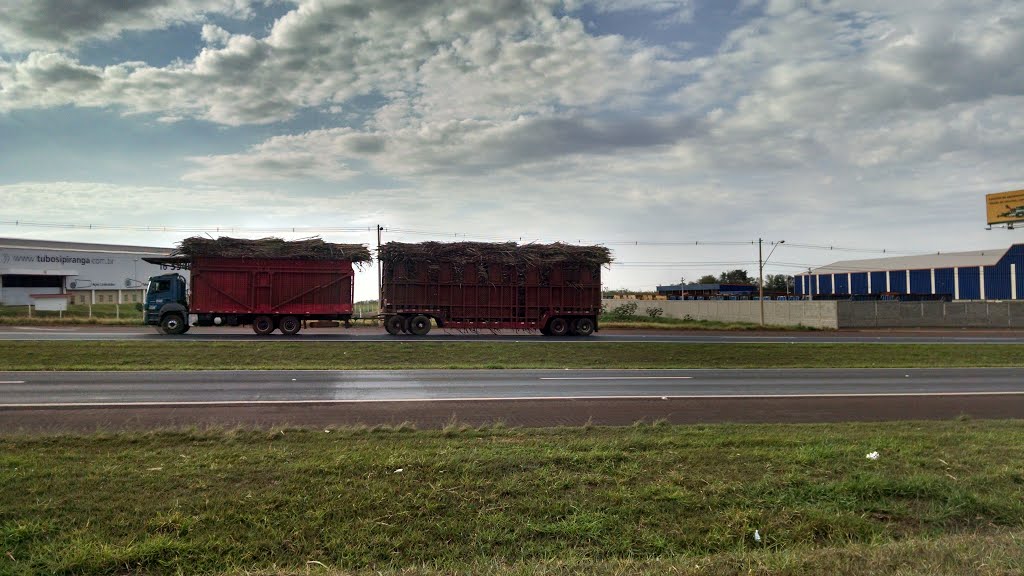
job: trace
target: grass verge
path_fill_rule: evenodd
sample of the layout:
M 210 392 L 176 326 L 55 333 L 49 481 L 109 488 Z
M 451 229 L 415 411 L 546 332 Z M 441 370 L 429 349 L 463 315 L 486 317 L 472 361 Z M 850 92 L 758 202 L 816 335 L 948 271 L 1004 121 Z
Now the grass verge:
M 1024 565 L 1024 426 L 1009 420 L 891 424 L 663 426 L 539 430 L 449 428 L 434 432 L 398 429 L 163 432 L 146 434 L 0 438 L 0 482 L 4 487 L 4 506 L 0 508 L 0 572 L 14 575 L 48 573 L 105 574 L 377 573 L 392 574 L 736 574 L 1017 573 Z M 879 460 L 864 458 L 877 449 Z
M 184 338 L 147 341 L 96 342 L 8 341 L 0 349 L 0 365 L 5 370 L 162 370 L 277 369 L 350 369 L 587 368 L 610 369 L 727 368 L 995 367 L 1024 366 L 1024 346 L 1009 344 L 858 344 L 854 343 L 738 344 L 551 342 L 291 342 L 279 340 L 264 342 L 190 342 Z
M 89 305 L 69 305 L 68 310 L 62 313 L 35 310 L 29 318 L 27 306 L 0 306 L 0 325 L 29 326 L 72 325 L 142 325 L 142 311 L 136 308 L 136 304 L 127 303 L 122 305 L 108 304 L 96 304 L 91 306 L 91 315 Z
M 758 323 L 728 322 L 689 319 L 670 318 L 662 316 L 656 317 L 633 315 L 624 316 L 611 314 L 605 314 L 600 317 L 600 325 L 602 329 L 630 329 L 663 330 L 725 331 L 813 331 L 818 329 L 805 326 L 780 326 L 770 325 L 762 326 Z

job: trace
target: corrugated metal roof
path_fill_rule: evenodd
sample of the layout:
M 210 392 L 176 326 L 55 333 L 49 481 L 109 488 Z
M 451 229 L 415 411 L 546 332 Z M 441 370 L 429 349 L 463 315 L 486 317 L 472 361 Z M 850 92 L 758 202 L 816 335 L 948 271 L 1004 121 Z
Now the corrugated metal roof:
M 171 253 L 172 248 L 101 244 L 54 241 L 10 238 L 0 238 L 0 248 L 21 249 L 42 249 L 67 251 L 127 253 L 166 255 Z
M 994 265 L 1008 252 L 1008 248 L 962 252 L 929 254 L 870 259 L 839 261 L 813 270 L 813 274 L 827 274 L 898 270 L 907 270 L 941 268 L 989 266 Z

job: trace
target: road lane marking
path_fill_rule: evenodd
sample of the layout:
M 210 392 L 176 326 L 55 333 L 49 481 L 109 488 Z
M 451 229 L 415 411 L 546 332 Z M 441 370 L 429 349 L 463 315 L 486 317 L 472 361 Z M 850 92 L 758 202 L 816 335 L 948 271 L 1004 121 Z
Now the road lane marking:
M 619 377 L 611 376 L 596 376 L 594 377 L 540 377 L 539 380 L 672 380 L 693 379 L 693 376 L 623 376 Z
M 884 393 L 840 393 L 755 395 L 747 394 L 725 395 L 639 396 L 559 396 L 434 398 L 319 400 L 235 400 L 213 401 L 168 401 L 103 403 L 99 402 L 0 404 L 0 409 L 35 408 L 116 408 L 234 406 L 255 405 L 325 405 L 383 403 L 487 402 L 557 400 L 563 401 L 570 400 L 710 400 L 737 399 L 753 400 L 762 399 L 859 398 L 916 397 L 1024 396 L 1024 391 L 982 391 L 978 392 Z
M 23 381 L 0 381 L 0 385 L 9 384 L 24 384 L 27 382 Z

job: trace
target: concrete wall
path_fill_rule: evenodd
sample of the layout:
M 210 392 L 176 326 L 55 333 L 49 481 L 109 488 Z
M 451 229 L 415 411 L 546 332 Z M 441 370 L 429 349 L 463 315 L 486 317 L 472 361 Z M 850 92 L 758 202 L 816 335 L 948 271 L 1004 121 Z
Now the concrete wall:
M 607 299 L 603 301 L 609 311 L 626 303 L 633 302 L 637 304 L 637 315 L 645 316 L 648 308 L 662 308 L 664 317 L 684 319 L 688 316 L 695 320 L 702 320 L 726 322 L 742 322 L 756 324 L 760 322 L 760 310 L 758 301 L 738 301 L 720 300 L 690 301 L 684 300 L 660 301 Z M 838 327 L 837 302 L 831 301 L 764 301 L 765 325 L 784 326 L 803 326 L 819 328 L 834 329 Z
M 1024 301 L 965 301 L 943 302 L 839 301 L 838 306 L 838 325 L 842 328 L 936 327 L 954 328 L 967 327 L 1006 328 L 1024 328 Z

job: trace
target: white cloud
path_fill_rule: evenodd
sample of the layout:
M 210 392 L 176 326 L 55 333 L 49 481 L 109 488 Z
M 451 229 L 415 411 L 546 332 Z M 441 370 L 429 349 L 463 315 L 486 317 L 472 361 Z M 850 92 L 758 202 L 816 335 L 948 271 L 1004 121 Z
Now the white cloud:
M 64 56 L 39 52 L 0 68 L 0 111 L 67 104 L 117 107 L 131 113 L 156 113 L 170 117 L 197 117 L 224 124 L 268 123 L 287 119 L 303 108 L 343 105 L 362 95 L 407 107 L 407 112 L 421 118 L 510 118 L 564 108 L 590 108 L 607 104 L 645 105 L 649 92 L 675 80 L 679 65 L 665 50 L 642 46 L 615 36 L 595 37 L 587 34 L 579 20 L 554 15 L 554 2 L 513 0 L 465 3 L 453 0 L 435 3 L 377 2 L 371 9 L 360 3 L 308 1 L 279 19 L 265 37 L 229 34 L 213 26 L 204 27 L 205 48 L 190 62 L 179 62 L 160 68 L 138 63 L 123 63 L 100 68 L 84 66 Z M 70 73 L 87 74 L 99 81 L 87 89 L 40 81 L 39 62 L 59 57 Z M 49 96 L 41 103 L 33 97 L 40 90 Z
M 577 2 L 581 5 L 588 4 L 592 6 L 599 12 L 608 13 L 630 11 L 649 13 L 667 17 L 671 20 L 677 22 L 688 22 L 693 19 L 696 8 L 693 0 L 577 0 L 569 3 L 570 7 Z
M 69 50 L 86 41 L 112 39 L 127 31 L 160 30 L 172 25 L 199 21 L 211 14 L 221 14 L 236 17 L 247 17 L 250 13 L 250 0 L 133 0 L 129 2 L 121 0 L 5 0 L 3 16 L 0 20 L 0 52 L 25 52 L 33 50 Z

